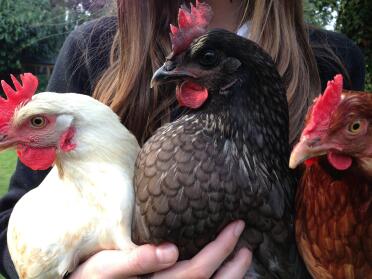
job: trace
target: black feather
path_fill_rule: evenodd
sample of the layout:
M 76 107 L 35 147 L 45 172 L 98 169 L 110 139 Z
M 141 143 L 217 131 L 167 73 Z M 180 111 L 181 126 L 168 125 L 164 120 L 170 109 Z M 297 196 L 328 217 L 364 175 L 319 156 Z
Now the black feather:
M 296 249 L 293 228 L 293 204 L 296 181 L 288 167 L 289 152 L 288 127 L 288 111 L 285 88 L 271 58 L 255 43 L 223 30 L 214 30 L 194 41 L 187 51 L 174 59 L 184 66 L 200 67 L 200 72 L 213 74 L 204 74 L 194 80 L 209 89 L 209 99 L 197 110 L 191 111 L 177 120 L 159 129 L 144 146 L 137 159 L 135 176 L 136 206 L 133 230 L 134 241 L 139 244 L 169 241 L 177 244 L 180 250 L 180 259 L 187 259 L 193 256 L 216 236 L 224 226 L 233 220 L 242 219 L 246 221 L 246 228 L 241 237 L 240 246 L 247 246 L 254 250 L 254 259 L 250 274 L 256 274 L 266 278 L 304 278 L 297 270 L 304 271 Z M 219 55 L 219 64 L 212 67 L 197 66 L 200 55 L 207 49 L 215 50 Z

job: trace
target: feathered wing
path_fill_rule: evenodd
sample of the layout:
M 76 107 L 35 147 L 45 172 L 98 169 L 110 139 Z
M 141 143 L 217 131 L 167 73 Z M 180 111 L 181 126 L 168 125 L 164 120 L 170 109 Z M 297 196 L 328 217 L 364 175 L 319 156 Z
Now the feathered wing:
M 227 191 L 225 202 L 221 202 L 225 197 L 224 188 L 234 194 L 237 190 L 231 184 L 227 177 L 229 170 L 224 167 L 225 159 L 222 154 L 216 154 L 217 149 L 213 145 L 209 135 L 203 135 L 197 126 L 189 125 L 182 126 L 179 121 L 164 127 L 146 143 L 137 160 L 137 168 L 135 173 L 136 199 L 135 226 L 141 224 L 141 228 L 135 227 L 133 238 L 139 242 L 160 242 L 165 240 L 172 241 L 178 244 L 182 258 L 190 258 L 215 236 L 210 234 L 212 227 L 214 234 L 217 227 L 223 226 L 222 207 L 235 208 L 237 201 L 234 195 L 229 195 Z M 192 240 L 199 235 L 197 243 Z M 221 171 L 220 175 L 217 171 Z
M 105 164 L 94 162 L 91 169 L 84 167 L 85 173 L 79 173 L 80 179 L 72 179 L 60 180 L 59 174 L 56 167 L 52 169 L 41 185 L 27 193 L 16 205 L 10 218 L 8 229 L 8 245 L 11 256 L 21 279 L 36 278 L 40 279 L 61 278 L 66 274 L 72 272 L 80 262 L 98 251 L 109 249 L 130 249 L 132 245 L 129 228 L 132 204 L 126 200 L 132 198 L 132 176 L 125 175 L 125 170 L 113 164 Z M 107 187 L 107 176 L 112 179 L 112 188 Z M 76 187 L 85 187 L 85 192 L 78 191 Z
M 162 128 L 144 145 L 137 159 L 135 177 L 136 204 L 133 225 L 133 240 L 137 243 L 158 243 L 169 241 L 177 244 L 180 250 L 180 259 L 190 258 L 216 237 L 217 233 L 228 223 L 237 219 L 244 219 L 247 225 L 242 235 L 239 246 L 246 246 L 254 250 L 256 255 L 251 273 L 272 278 L 304 278 L 295 275 L 297 266 L 287 266 L 290 260 L 293 264 L 298 260 L 294 237 L 289 198 L 295 182 L 288 173 L 275 174 L 253 156 L 237 156 L 249 151 L 247 146 L 238 146 L 232 141 L 226 140 L 201 128 L 205 125 L 192 116 L 186 116 Z M 278 185 L 281 181 L 287 185 Z M 283 168 L 288 169 L 283 163 Z
M 73 196 L 67 197 L 62 184 L 58 182 L 56 169 L 53 169 L 47 178 L 45 182 L 55 182 L 54 186 L 47 183 L 42 183 L 39 187 L 32 190 L 19 201 L 16 205 L 11 216 L 8 227 L 8 247 L 20 278 L 61 278 L 66 274 L 74 270 L 78 262 L 75 261 L 79 259 L 79 252 L 86 253 L 83 236 L 89 236 L 88 231 L 92 229 L 86 221 L 93 212 L 89 213 L 88 208 L 85 208 L 85 213 L 78 212 L 74 212 L 69 201 L 73 204 L 78 201 Z M 68 228 L 65 235 L 60 233 L 61 227 Z M 74 214 L 78 220 L 73 220 L 71 214 Z M 81 247 L 78 252 L 74 247 Z M 39 229 L 44 227 L 43 232 Z M 91 234 L 95 234 L 92 230 Z

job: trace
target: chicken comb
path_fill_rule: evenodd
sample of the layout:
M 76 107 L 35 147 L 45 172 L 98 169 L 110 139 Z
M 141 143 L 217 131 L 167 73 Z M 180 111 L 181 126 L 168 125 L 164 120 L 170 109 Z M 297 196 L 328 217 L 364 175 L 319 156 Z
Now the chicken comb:
M 172 46 L 172 55 L 176 55 L 185 50 L 194 39 L 206 33 L 209 24 L 212 18 L 213 14 L 211 6 L 205 3 L 202 3 L 198 0 L 196 0 L 196 4 L 195 6 L 190 2 L 191 10 L 189 11 L 186 6 L 182 5 L 179 10 L 178 17 L 178 27 L 171 24 L 170 27 L 171 32 L 170 35 Z
M 336 109 L 338 105 L 341 101 L 341 96 L 343 88 L 343 77 L 341 74 L 337 74 L 332 81 L 328 81 L 327 86 L 323 94 L 316 98 L 312 107 L 311 112 L 311 116 L 310 121 L 311 121 L 304 131 L 304 135 L 314 130 L 317 125 L 325 126 L 329 123 L 331 115 Z
M 28 102 L 32 97 L 36 90 L 38 86 L 38 80 L 32 73 L 26 73 L 21 75 L 20 76 L 22 84 L 11 74 L 11 78 L 15 88 L 15 90 L 8 84 L 3 80 L 1 80 L 1 85 L 5 94 L 7 98 L 5 99 L 0 96 L 0 129 L 7 125 L 12 118 L 15 110 L 20 106 Z

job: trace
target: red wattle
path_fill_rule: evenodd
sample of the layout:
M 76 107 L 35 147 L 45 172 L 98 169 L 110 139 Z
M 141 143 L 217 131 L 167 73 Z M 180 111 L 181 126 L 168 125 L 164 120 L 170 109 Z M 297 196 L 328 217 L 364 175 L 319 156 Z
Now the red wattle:
M 24 146 L 18 146 L 17 149 L 17 153 L 20 160 L 20 161 L 33 170 L 45 170 L 53 166 L 53 164 L 56 158 L 56 151 L 54 147 L 42 148 L 35 148 Z
M 338 170 L 345 170 L 349 168 L 351 166 L 352 162 L 352 158 L 348 156 L 338 153 L 333 152 L 329 152 L 327 155 L 328 160 L 333 167 Z
M 317 162 L 318 158 L 315 157 L 305 160 L 305 165 L 308 167 L 312 166 L 313 164 Z
M 208 90 L 198 84 L 194 83 L 190 81 L 186 81 L 181 84 L 181 85 L 177 87 L 176 94 L 177 99 L 180 106 L 183 106 L 194 109 L 201 107 L 208 98 Z

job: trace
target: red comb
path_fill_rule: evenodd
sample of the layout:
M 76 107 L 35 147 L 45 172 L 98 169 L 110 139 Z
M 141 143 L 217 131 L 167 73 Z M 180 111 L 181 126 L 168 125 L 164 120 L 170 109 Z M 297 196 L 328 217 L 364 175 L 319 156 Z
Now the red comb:
M 31 99 L 37 88 L 38 84 L 38 80 L 35 76 L 30 73 L 26 73 L 20 76 L 22 84 L 12 75 L 11 76 L 15 89 L 15 90 L 8 84 L 2 80 L 1 85 L 8 99 L 0 98 L 0 130 L 9 123 L 13 116 L 14 112 L 18 107 L 27 102 Z
M 173 55 L 177 54 L 185 50 L 194 39 L 206 33 L 208 24 L 212 18 L 213 13 L 211 8 L 208 4 L 199 2 L 199 0 L 196 0 L 196 6 L 195 8 L 191 2 L 191 11 L 189 11 L 184 6 L 179 9 L 178 18 L 178 22 L 179 28 L 171 24 L 170 27 L 171 31 L 170 35 L 172 46 Z
M 327 126 L 330 120 L 331 115 L 336 109 L 341 100 L 341 96 L 343 87 L 343 78 L 341 74 L 337 74 L 332 81 L 328 81 L 327 86 L 323 94 L 316 98 L 312 107 L 310 123 L 304 131 L 305 134 L 311 132 L 317 126 L 321 125 L 322 127 Z

